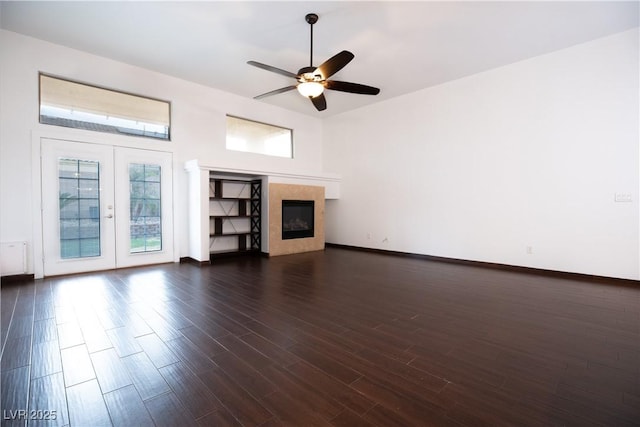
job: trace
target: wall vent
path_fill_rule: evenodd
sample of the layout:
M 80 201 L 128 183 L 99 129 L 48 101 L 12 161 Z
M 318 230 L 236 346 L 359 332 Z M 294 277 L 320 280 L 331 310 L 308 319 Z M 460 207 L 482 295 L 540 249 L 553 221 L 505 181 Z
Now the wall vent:
M 4 242 L 0 244 L 0 276 L 19 275 L 27 273 L 27 242 Z

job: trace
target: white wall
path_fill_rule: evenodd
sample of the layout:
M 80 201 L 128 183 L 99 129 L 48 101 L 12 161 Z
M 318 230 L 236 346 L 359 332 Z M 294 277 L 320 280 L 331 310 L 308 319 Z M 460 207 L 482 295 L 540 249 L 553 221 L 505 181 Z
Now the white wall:
M 341 200 L 327 201 L 326 240 L 333 243 L 613 277 L 640 279 L 639 254 L 639 100 L 638 33 L 636 29 L 472 76 L 326 119 L 324 126 L 324 167 L 342 175 Z M 614 203 L 614 193 L 632 194 L 632 203 Z
M 232 168 L 277 171 L 285 173 L 309 173 L 322 171 L 322 124 L 319 119 L 299 114 L 172 77 L 6 31 L 0 29 L 0 241 L 27 241 L 31 249 L 38 237 L 34 236 L 35 206 L 39 199 L 37 194 L 32 194 L 32 139 L 40 136 L 67 137 L 75 139 L 99 140 L 104 143 L 170 151 L 174 152 L 174 178 L 176 234 L 179 256 L 186 256 L 188 252 L 187 231 L 187 178 L 183 166 L 185 161 L 197 158 L 204 164 Z M 47 126 L 38 124 L 38 72 L 43 72 L 87 83 L 171 101 L 172 107 L 172 141 L 168 143 L 142 138 L 124 137 Z M 294 129 L 295 160 L 225 150 L 225 114 L 235 115 Z M 29 272 L 34 273 L 33 259 L 29 259 Z

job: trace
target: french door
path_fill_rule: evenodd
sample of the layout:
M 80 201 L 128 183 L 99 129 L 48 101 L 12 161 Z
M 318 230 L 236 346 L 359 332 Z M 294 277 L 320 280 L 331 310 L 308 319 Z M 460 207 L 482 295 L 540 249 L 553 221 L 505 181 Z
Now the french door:
M 42 138 L 41 145 L 42 208 L 44 271 L 45 276 L 101 270 L 173 261 L 172 176 L 172 157 L 169 153 Z

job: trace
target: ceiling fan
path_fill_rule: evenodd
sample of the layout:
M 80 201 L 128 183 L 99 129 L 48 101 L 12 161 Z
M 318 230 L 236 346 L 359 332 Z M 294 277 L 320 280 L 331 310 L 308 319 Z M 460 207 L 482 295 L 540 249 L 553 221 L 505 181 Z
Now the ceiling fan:
M 325 97 L 323 93 L 325 89 L 333 90 L 357 94 L 376 95 L 380 92 L 380 88 L 355 83 L 332 80 L 328 79 L 343 68 L 354 58 L 354 53 L 344 50 L 330 58 L 318 67 L 313 67 L 313 26 L 318 20 L 318 14 L 310 13 L 305 16 L 306 21 L 310 26 L 310 65 L 299 70 L 297 74 L 255 61 L 248 61 L 247 64 L 272 72 L 296 79 L 298 83 L 262 94 L 254 97 L 255 100 L 297 89 L 300 94 L 309 98 L 318 111 L 324 111 L 327 106 Z

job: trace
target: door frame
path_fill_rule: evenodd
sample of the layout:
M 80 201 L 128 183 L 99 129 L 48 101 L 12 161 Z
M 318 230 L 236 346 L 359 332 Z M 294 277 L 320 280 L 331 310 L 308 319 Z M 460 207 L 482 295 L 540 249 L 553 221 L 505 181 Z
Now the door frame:
M 31 209 L 33 221 L 33 229 L 32 262 L 35 279 L 40 279 L 44 277 L 44 246 L 42 204 L 41 139 L 50 139 L 127 148 L 132 148 L 153 151 L 165 152 L 173 154 L 173 147 L 171 141 L 149 141 L 145 138 L 115 135 L 74 129 L 53 128 L 31 130 L 31 167 L 32 171 L 31 188 L 32 195 L 31 200 L 32 204 Z M 171 231 L 173 238 L 173 262 L 179 262 L 179 237 L 176 231 L 176 206 L 175 199 L 171 206 L 173 221 L 173 227 Z M 176 175 L 175 161 L 174 160 L 171 185 L 175 187 Z

